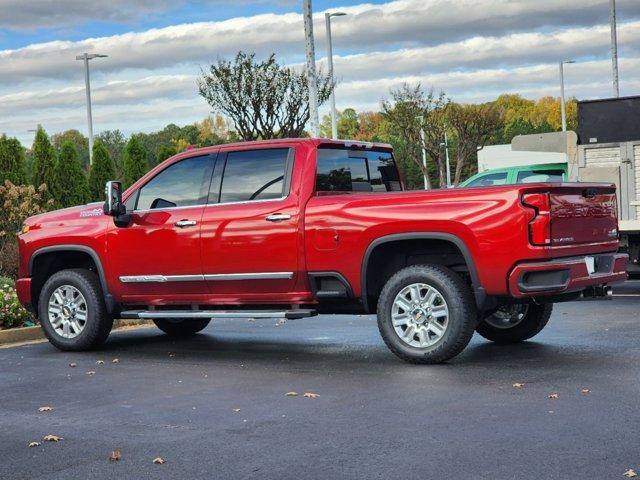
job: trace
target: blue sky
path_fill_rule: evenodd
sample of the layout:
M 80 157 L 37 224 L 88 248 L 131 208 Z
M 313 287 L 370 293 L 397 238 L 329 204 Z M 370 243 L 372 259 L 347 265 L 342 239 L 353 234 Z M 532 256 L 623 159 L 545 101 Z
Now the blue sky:
M 26 146 L 32 143 L 34 126 L 41 123 L 50 134 L 72 128 L 86 131 L 83 68 L 74 56 L 87 51 L 110 55 L 91 63 L 94 130 L 120 129 L 125 133 L 158 130 L 168 123 L 188 124 L 208 116 L 210 108 L 197 94 L 196 81 L 201 69 L 220 58 L 229 58 L 242 49 L 263 58 L 273 52 L 281 63 L 298 68 L 305 58 L 301 0 L 109 0 L 101 2 L 82 0 L 0 0 L 0 132 L 18 137 Z M 478 102 L 495 99 L 500 93 L 519 93 L 529 98 L 558 94 L 558 60 L 573 59 L 578 63 L 566 66 L 567 95 L 583 99 L 611 96 L 611 64 L 609 54 L 608 0 L 370 0 L 313 0 L 317 64 L 326 65 L 324 10 L 343 10 L 349 15 L 333 20 L 334 60 L 338 83 L 336 94 L 338 108 L 354 107 L 359 111 L 378 109 L 391 90 L 406 82 L 444 91 L 453 101 Z M 617 0 L 621 90 L 622 95 L 640 94 L 640 0 Z

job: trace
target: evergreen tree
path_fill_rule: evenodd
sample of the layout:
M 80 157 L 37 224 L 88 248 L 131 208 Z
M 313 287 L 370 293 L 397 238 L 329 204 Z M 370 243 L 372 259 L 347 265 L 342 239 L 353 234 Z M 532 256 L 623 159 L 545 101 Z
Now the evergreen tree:
M 6 179 L 17 185 L 23 185 L 27 183 L 27 169 L 24 149 L 20 143 L 16 138 L 8 138 L 5 133 L 0 138 L 0 182 L 4 183 Z
M 124 188 L 128 188 L 130 186 L 148 171 L 147 152 L 141 140 L 136 136 L 132 136 L 125 148 L 124 159 Z
M 45 196 L 49 198 L 55 197 L 55 194 L 58 190 L 56 183 L 55 172 L 56 161 L 54 148 L 51 143 L 48 136 L 42 127 L 38 126 L 32 149 L 32 182 L 34 186 L 38 187 L 43 184 L 47 184 L 47 192 Z
M 100 139 L 96 139 L 93 148 L 93 162 L 90 170 L 89 179 L 89 186 L 90 200 L 97 201 L 104 199 L 104 192 L 106 181 L 114 180 L 116 175 L 114 162 L 113 162 L 105 145 Z
M 56 199 L 61 208 L 85 204 L 89 199 L 89 189 L 86 176 L 82 167 L 79 154 L 74 144 L 70 140 L 66 140 L 61 145 L 56 166 L 56 183 L 60 188 L 57 194 Z
M 176 155 L 177 151 L 175 146 L 171 146 L 161 145 L 158 150 L 157 158 L 158 162 L 159 163 L 160 163 L 169 158 L 175 155 Z

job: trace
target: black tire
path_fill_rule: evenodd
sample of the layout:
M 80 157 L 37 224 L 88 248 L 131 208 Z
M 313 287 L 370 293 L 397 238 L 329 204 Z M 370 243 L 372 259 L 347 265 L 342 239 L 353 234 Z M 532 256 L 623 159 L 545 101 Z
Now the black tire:
M 489 322 L 498 323 L 494 314 L 482 320 L 477 327 L 477 332 L 486 339 L 501 344 L 508 344 L 521 342 L 529 339 L 537 335 L 547 324 L 553 311 L 553 304 L 528 304 L 523 318 L 512 327 L 501 328 L 493 325 Z
M 96 348 L 104 344 L 113 326 L 113 319 L 107 310 L 101 286 L 98 278 L 94 272 L 84 269 L 69 269 L 56 272 L 45 283 L 40 293 L 38 304 L 38 312 L 41 325 L 46 336 L 53 345 L 62 351 L 83 351 Z M 86 321 L 83 328 L 79 334 L 73 338 L 66 338 L 59 334 L 49 320 L 49 301 L 55 290 L 64 285 L 72 286 L 80 292 L 85 299 L 87 312 Z
M 477 310 L 472 290 L 459 275 L 447 268 L 437 265 L 415 265 L 400 270 L 390 278 L 382 289 L 378 302 L 377 309 L 378 327 L 383 339 L 390 350 L 401 359 L 411 363 L 422 364 L 434 364 L 444 362 L 456 356 L 466 347 L 473 335 L 477 322 Z M 406 287 L 415 283 L 423 283 L 436 289 L 445 301 L 449 311 L 448 322 L 442 337 L 432 345 L 424 347 L 418 347 L 410 345 L 400 338 L 392 323 L 392 309 L 396 296 Z
M 171 337 L 187 337 L 195 334 L 207 327 L 211 320 L 209 319 L 154 319 L 153 321 L 158 328 Z

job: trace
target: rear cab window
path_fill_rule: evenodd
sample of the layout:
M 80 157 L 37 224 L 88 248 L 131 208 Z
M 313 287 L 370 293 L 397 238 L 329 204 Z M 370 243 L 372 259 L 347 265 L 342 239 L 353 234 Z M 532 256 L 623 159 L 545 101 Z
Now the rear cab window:
M 529 183 L 552 182 L 564 182 L 564 170 L 537 170 L 535 171 L 524 171 L 518 172 L 516 183 Z
M 333 192 L 380 192 L 401 191 L 402 187 L 393 155 L 389 151 L 377 150 L 354 150 L 346 148 L 324 148 L 320 147 L 317 151 L 316 191 L 320 193 Z
M 469 187 L 488 186 L 503 185 L 507 184 L 508 174 L 507 172 L 498 172 L 484 175 L 477 178 L 465 186 Z

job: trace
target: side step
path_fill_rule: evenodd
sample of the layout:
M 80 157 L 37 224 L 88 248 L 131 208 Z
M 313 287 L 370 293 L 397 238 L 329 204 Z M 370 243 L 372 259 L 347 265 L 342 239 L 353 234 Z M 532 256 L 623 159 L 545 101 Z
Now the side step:
M 135 319 L 163 319 L 190 318 L 194 319 L 201 318 L 207 318 L 211 319 L 222 318 L 283 318 L 291 320 L 315 316 L 319 314 L 316 310 L 308 309 L 297 309 L 293 310 L 228 310 L 226 311 L 218 310 L 132 310 L 124 311 L 120 313 L 120 318 Z

